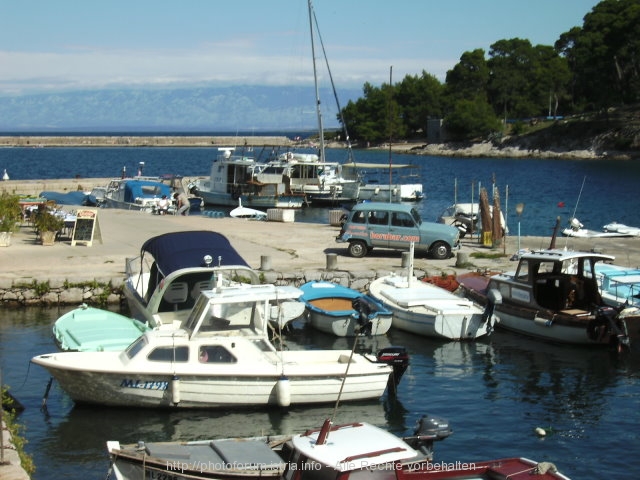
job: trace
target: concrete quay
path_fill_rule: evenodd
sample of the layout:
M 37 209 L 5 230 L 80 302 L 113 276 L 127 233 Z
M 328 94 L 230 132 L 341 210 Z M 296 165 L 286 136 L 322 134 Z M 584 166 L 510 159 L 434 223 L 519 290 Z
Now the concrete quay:
M 70 239 L 62 239 L 52 246 L 38 245 L 32 226 L 25 225 L 14 235 L 10 246 L 0 248 L 0 305 L 15 305 L 45 303 L 78 304 L 102 293 L 99 288 L 65 288 L 70 284 L 111 283 L 116 289 L 123 285 L 126 258 L 137 256 L 143 243 L 151 237 L 168 232 L 191 230 L 212 230 L 224 234 L 250 266 L 258 270 L 263 266 L 264 282 L 299 286 L 306 281 L 323 279 L 337 282 L 358 290 L 365 290 L 371 280 L 391 272 L 404 272 L 401 252 L 376 248 L 366 257 L 359 259 L 348 256 L 346 245 L 334 242 L 340 228 L 329 225 L 329 209 L 326 224 L 267 222 L 228 218 L 212 218 L 198 215 L 184 216 L 161 216 L 115 209 L 98 209 L 98 222 L 101 239 L 95 237 L 91 246 L 79 243 L 72 247 Z M 478 244 L 476 239 L 464 239 L 461 249 L 454 258 L 440 261 L 421 257 L 415 259 L 415 272 L 419 275 L 457 274 L 478 269 L 505 271 L 513 270 L 517 264 L 509 259 L 517 249 L 517 237 L 507 237 L 506 247 L 490 248 Z M 556 240 L 556 247 L 580 250 L 594 250 L 615 256 L 617 265 L 640 266 L 640 237 L 620 238 L 578 239 L 561 237 Z M 521 237 L 521 248 L 538 249 L 549 247 L 550 237 Z M 49 291 L 43 296 L 28 285 L 48 282 Z M 488 254 L 499 258 L 474 258 L 473 252 Z M 108 301 L 113 302 L 120 300 L 113 294 Z M 464 265 L 457 260 L 468 258 Z

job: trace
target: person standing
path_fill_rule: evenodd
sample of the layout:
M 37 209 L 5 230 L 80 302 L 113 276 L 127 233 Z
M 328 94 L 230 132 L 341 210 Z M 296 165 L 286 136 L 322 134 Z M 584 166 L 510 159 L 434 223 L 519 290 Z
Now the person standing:
M 185 215 L 189 215 L 190 205 L 189 199 L 184 192 L 177 193 L 177 191 L 174 195 L 174 199 L 176 200 L 177 204 L 177 214 L 187 216 Z

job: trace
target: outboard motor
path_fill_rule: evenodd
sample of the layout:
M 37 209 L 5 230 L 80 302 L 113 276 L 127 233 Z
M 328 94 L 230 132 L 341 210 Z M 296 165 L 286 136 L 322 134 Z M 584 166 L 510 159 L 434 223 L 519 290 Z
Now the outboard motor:
M 357 313 L 356 317 L 359 328 L 359 334 L 370 336 L 371 335 L 372 329 L 372 321 L 370 317 L 371 313 L 371 309 L 369 303 L 364 299 L 360 297 L 352 299 L 352 307 Z
M 433 457 L 433 442 L 443 440 L 453 433 L 450 427 L 448 420 L 440 417 L 436 417 L 428 414 L 421 417 L 418 421 L 415 428 L 413 436 L 404 438 L 404 441 L 413 448 L 421 452 L 431 461 Z
M 378 362 L 387 364 L 393 366 L 393 372 L 389 379 L 387 386 L 390 392 L 396 393 L 396 388 L 399 383 L 409 364 L 409 355 L 406 348 L 401 346 L 389 346 L 378 351 L 376 357 Z

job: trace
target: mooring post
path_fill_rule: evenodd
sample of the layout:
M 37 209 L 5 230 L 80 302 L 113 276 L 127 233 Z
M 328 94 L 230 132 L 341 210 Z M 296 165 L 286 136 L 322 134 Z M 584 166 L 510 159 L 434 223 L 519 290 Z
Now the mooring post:
M 326 270 L 336 270 L 337 268 L 337 254 L 333 253 L 329 253 L 327 254 L 326 255 Z

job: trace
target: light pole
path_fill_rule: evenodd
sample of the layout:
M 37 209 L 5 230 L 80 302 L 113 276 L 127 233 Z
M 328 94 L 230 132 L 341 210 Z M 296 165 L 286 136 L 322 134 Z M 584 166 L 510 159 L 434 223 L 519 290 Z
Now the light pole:
M 521 248 L 520 239 L 520 233 L 521 235 L 520 226 L 520 218 L 523 212 L 524 208 L 524 204 L 519 202 L 516 206 L 516 212 L 518 216 L 518 247 L 517 251 L 519 252 Z

